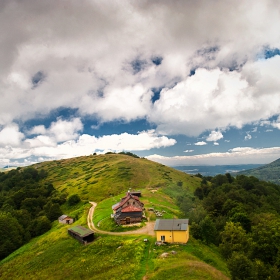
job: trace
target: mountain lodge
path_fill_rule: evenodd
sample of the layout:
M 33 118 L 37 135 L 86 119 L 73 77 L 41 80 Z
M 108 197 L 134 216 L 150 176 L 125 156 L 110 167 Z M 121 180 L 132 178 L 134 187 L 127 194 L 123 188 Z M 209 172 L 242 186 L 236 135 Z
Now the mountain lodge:
M 143 221 L 142 220 L 143 212 L 143 208 L 144 204 L 140 201 L 138 196 L 134 195 L 128 191 L 125 197 L 122 198 L 121 201 L 116 204 L 112 206 L 113 214 L 114 219 L 117 224 L 121 225 L 139 222 Z

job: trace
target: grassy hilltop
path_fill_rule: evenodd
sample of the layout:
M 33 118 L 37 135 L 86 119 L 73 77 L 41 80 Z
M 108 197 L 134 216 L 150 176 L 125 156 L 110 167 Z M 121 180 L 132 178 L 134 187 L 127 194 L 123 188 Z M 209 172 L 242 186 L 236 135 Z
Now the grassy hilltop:
M 0 262 L 0 279 L 127 279 L 131 280 L 150 279 L 226 279 L 229 274 L 225 264 L 214 246 L 207 246 L 191 237 L 187 245 L 180 245 L 154 246 L 155 238 L 151 236 L 137 235 L 115 236 L 104 234 L 97 234 L 94 242 L 86 246 L 80 244 L 67 234 L 67 229 L 73 225 L 62 225 L 54 220 L 51 230 L 40 236 L 33 239 Z M 33 166 L 39 171 L 44 170 L 48 174 L 44 181 L 51 182 L 56 190 L 68 197 L 77 193 L 83 200 L 72 207 L 65 203 L 61 206 L 64 213 L 76 218 L 75 225 L 87 225 L 87 214 L 90 207 L 89 201 L 94 201 L 98 203 L 94 219 L 95 224 L 102 219 L 104 223 L 103 227 L 108 229 L 110 206 L 130 188 L 142 190 L 143 195 L 141 199 L 147 207 L 151 206 L 166 210 L 166 217 L 178 217 L 182 215 L 176 203 L 176 197 L 183 192 L 192 196 L 194 191 L 200 184 L 200 179 L 157 163 L 144 159 L 121 154 L 106 154 L 40 163 Z M 169 253 L 166 258 L 162 257 L 162 253 Z M 143 242 L 144 238 L 148 238 L 148 242 Z
M 82 199 L 87 200 L 89 199 L 98 202 L 107 198 L 113 196 L 126 192 L 130 188 L 140 189 L 159 188 L 173 190 L 182 181 L 182 188 L 188 188 L 192 193 L 199 183 L 197 179 L 177 170 L 168 167 L 148 160 L 143 158 L 137 158 L 121 154 L 107 154 L 103 155 L 82 157 L 55 161 L 45 162 L 35 165 L 39 170 L 44 168 L 48 173 L 47 180 L 51 181 L 57 190 L 70 194 L 76 193 L 80 195 Z

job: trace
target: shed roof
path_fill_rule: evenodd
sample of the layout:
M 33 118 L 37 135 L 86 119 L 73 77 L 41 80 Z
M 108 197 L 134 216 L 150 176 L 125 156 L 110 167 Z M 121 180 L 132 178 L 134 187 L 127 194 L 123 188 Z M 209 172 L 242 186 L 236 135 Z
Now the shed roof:
M 135 196 L 141 196 L 141 191 L 139 190 L 132 190 L 127 192 L 130 193 Z
M 61 220 L 61 221 L 68 217 L 68 215 L 65 215 L 65 214 L 61 216 L 57 219 L 60 220 Z
M 79 225 L 68 229 L 68 231 L 70 231 L 74 233 L 79 235 L 81 237 L 85 237 L 91 234 L 93 234 L 95 233 L 91 230 L 82 226 Z
M 186 231 L 188 228 L 188 219 L 157 219 L 155 225 L 154 229 L 155 231 L 160 230 L 165 230 L 182 231 Z

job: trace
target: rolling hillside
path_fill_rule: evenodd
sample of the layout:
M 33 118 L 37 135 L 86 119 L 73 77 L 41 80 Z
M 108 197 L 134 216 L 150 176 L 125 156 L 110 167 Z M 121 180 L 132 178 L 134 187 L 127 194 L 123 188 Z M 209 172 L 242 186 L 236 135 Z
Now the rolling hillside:
M 242 174 L 248 176 L 252 176 L 256 177 L 261 180 L 265 181 L 269 181 L 274 183 L 280 185 L 280 159 L 277 159 L 269 164 L 256 168 L 239 172 L 236 174 Z
M 98 202 L 106 198 L 125 192 L 130 188 L 134 189 L 153 188 L 161 188 L 171 190 L 177 186 L 179 182 L 183 182 L 182 187 L 188 188 L 192 193 L 199 183 L 199 179 L 179 171 L 143 158 L 137 158 L 121 154 L 107 154 L 104 155 L 81 157 L 56 161 L 46 162 L 35 165 L 38 170 L 43 169 L 47 171 L 48 175 L 47 180 L 51 181 L 56 189 L 67 194 L 78 193 L 82 199 L 86 200 L 90 199 Z
M 94 242 L 86 246 L 81 245 L 67 234 L 67 229 L 73 225 L 63 225 L 54 220 L 51 230 L 40 236 L 33 239 L 0 262 L 0 279 L 126 279 L 133 280 L 147 279 L 228 279 L 229 274 L 226 265 L 217 251 L 216 247 L 207 246 L 191 237 L 187 245 L 178 245 L 156 246 L 154 236 L 130 235 L 113 236 L 105 234 L 97 234 Z M 200 185 L 200 179 L 189 175 L 182 172 L 142 158 L 137 158 L 120 154 L 107 154 L 40 163 L 33 166 L 39 171 L 45 170 L 48 174 L 44 181 L 52 183 L 56 190 L 64 194 L 68 197 L 73 194 L 78 194 L 83 200 L 72 207 L 66 203 L 61 206 L 63 212 L 76 218 L 75 225 L 87 225 L 87 214 L 90 207 L 89 201 L 94 201 L 98 203 L 93 219 L 95 223 L 104 222 L 100 226 L 108 230 L 110 221 L 109 217 L 111 205 L 130 188 L 142 190 L 143 195 L 141 199 L 147 207 L 151 206 L 166 210 L 166 218 L 181 216 L 179 209 L 175 203 L 177 195 L 181 194 L 183 190 L 192 196 L 193 191 Z M 147 216 L 153 220 L 153 216 L 146 211 Z M 144 238 L 148 238 L 148 242 L 143 242 Z

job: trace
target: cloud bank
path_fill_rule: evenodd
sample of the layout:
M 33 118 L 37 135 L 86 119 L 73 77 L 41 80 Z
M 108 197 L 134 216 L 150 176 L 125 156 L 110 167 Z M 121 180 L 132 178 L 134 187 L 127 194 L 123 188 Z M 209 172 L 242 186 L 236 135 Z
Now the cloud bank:
M 238 148 L 231 149 L 227 152 L 222 153 L 213 153 L 197 155 L 189 156 L 178 156 L 168 157 L 155 154 L 147 157 L 150 160 L 164 164 L 169 166 L 192 165 L 213 165 L 236 164 L 248 164 L 257 163 L 264 164 L 272 162 L 276 157 L 280 158 L 280 147 L 267 148 L 263 148 L 257 149 L 249 147 L 236 147 Z
M 204 133 L 211 133 L 205 140 L 217 147 L 223 136 L 222 132 L 233 127 L 240 129 L 247 124 L 261 124 L 273 117 L 277 119 L 269 124 L 276 129 L 280 129 L 280 78 L 280 57 L 278 51 L 280 47 L 280 3 L 274 0 L 246 1 L 174 1 L 109 1 L 85 0 L 81 2 L 57 0 L 27 1 L 5 0 L 0 2 L 0 58 L 1 62 L 0 77 L 0 159 L 23 156 L 70 156 L 75 154 L 69 151 L 75 147 L 76 154 L 84 153 L 88 154 L 96 149 L 113 150 L 124 147 L 139 150 L 170 146 L 175 144 L 171 136 L 182 134 L 195 138 Z M 94 120 L 92 126 L 98 129 L 101 124 L 116 121 L 128 122 L 143 119 L 153 125 L 155 132 L 142 132 L 137 135 L 127 134 L 104 136 L 104 145 L 99 142 L 100 137 L 83 134 L 85 117 Z M 59 108 L 75 109 L 77 114 L 68 120 L 59 119 L 48 128 L 42 123 L 28 129 L 24 126 L 27 121 L 46 117 Z M 195 145 L 203 145 L 204 141 Z M 130 140 L 138 144 L 131 144 Z
M 130 134 L 126 133 L 109 135 L 98 137 L 86 134 L 77 135 L 77 131 L 82 129 L 81 121 L 77 118 L 70 121 L 63 121 L 59 119 L 48 128 L 41 126 L 34 127 L 29 133 L 31 134 L 30 138 L 23 139 L 23 134 L 18 131 L 17 125 L 6 127 L 0 132 L 1 139 L 4 140 L 0 144 L 0 153 L 2 157 L 0 164 L 5 165 L 11 162 L 15 162 L 19 165 L 24 165 L 33 163 L 33 161 L 38 161 L 50 159 L 56 159 L 67 158 L 85 155 L 89 155 L 96 152 L 97 153 L 129 151 L 136 151 L 149 150 L 153 148 L 159 148 L 171 146 L 175 144 L 177 140 L 164 136 L 160 136 L 153 130 L 139 132 L 138 134 Z M 34 136 L 37 132 L 41 135 Z

